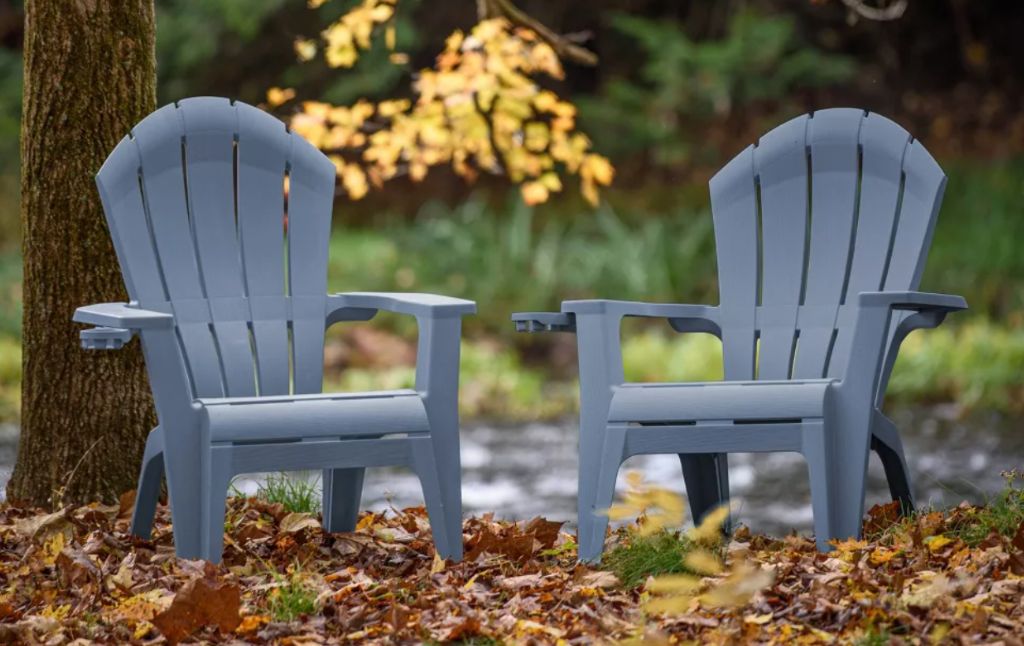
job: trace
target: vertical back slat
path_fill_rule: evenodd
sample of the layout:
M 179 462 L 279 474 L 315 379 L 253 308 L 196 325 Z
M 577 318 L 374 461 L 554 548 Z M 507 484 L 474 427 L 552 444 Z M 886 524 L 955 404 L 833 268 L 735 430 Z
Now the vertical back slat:
M 179 105 L 185 132 L 186 169 L 189 191 L 190 209 L 207 296 L 211 301 L 212 326 L 220 354 L 227 396 L 251 396 L 256 394 L 253 354 L 249 338 L 248 321 L 250 317 L 235 216 L 234 148 L 237 119 L 235 108 L 226 98 L 202 97 L 183 100 Z
M 891 120 L 870 112 L 863 120 L 859 136 L 862 160 L 859 215 L 857 223 L 856 242 L 850 264 L 849 279 L 843 299 L 847 308 L 855 307 L 860 292 L 880 290 L 888 267 L 895 226 L 901 205 L 902 171 L 903 158 L 910 141 L 909 133 Z M 827 377 L 841 378 L 847 362 L 853 331 L 848 324 L 837 326 L 835 343 L 828 367 Z M 843 317 L 852 321 L 852 314 Z M 900 318 L 897 312 L 893 324 Z
M 129 296 L 144 307 L 161 306 L 169 300 L 145 214 L 145 207 L 140 187 L 140 164 L 135 142 L 127 135 L 118 144 L 105 161 L 97 175 L 97 183 L 105 214 Z
M 902 290 L 918 288 L 931 242 L 934 226 L 946 183 L 946 177 L 935 160 L 919 142 L 915 141 L 909 145 L 903 160 L 903 170 L 905 181 L 899 218 L 884 286 L 885 290 Z
M 792 376 L 798 378 L 820 378 L 824 376 L 832 344 L 836 312 L 846 284 L 852 245 L 855 241 L 858 203 L 859 161 L 858 136 L 864 112 L 852 109 L 833 109 L 817 112 L 809 122 L 808 142 L 811 162 L 811 226 L 803 311 L 798 343 Z
M 754 147 L 750 146 L 734 158 L 711 179 L 710 188 L 717 253 L 724 369 L 724 375 L 726 380 L 750 380 L 754 373 L 755 341 L 755 319 L 759 278 L 758 257 L 758 221 L 757 190 L 754 169 Z
M 245 104 L 237 103 L 238 126 L 237 205 L 244 271 L 249 292 L 253 319 L 252 326 L 260 395 L 288 394 L 290 390 L 290 348 L 288 326 L 290 315 L 285 295 L 284 244 L 284 179 L 291 140 L 283 123 L 268 114 Z
M 218 352 L 208 323 L 209 313 L 205 303 L 205 294 L 191 226 L 182 148 L 183 126 L 176 106 L 168 105 L 147 117 L 133 131 L 142 169 L 143 196 L 169 297 L 177 319 L 179 337 L 184 348 L 195 393 L 199 396 L 222 396 L 224 392 Z
M 781 125 L 762 137 L 755 151 L 755 166 L 761 188 L 762 280 L 758 379 L 785 379 L 789 377 L 795 344 L 796 320 L 804 278 L 806 234 L 808 214 L 808 183 L 806 150 L 807 116 L 802 116 Z
M 870 112 L 863 121 L 860 131 L 860 140 L 862 155 L 862 176 L 857 234 L 845 299 L 846 302 L 854 302 L 858 293 L 880 290 L 893 235 L 893 228 L 900 200 L 901 176 L 904 153 L 909 143 L 910 136 L 903 128 L 886 118 Z
M 288 276 L 293 306 L 293 320 L 292 325 L 294 392 L 299 393 L 319 392 L 322 388 L 324 333 L 324 314 L 328 253 L 335 175 L 334 165 L 321 153 L 296 134 L 290 133 L 292 138 L 289 180 L 288 213 Z

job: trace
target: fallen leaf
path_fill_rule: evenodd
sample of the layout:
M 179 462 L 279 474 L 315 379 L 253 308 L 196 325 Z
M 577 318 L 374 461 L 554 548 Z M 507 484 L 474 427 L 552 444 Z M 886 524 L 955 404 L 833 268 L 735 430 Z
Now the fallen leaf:
M 240 602 L 240 589 L 238 585 L 204 577 L 191 580 L 176 594 L 169 608 L 154 617 L 152 622 L 171 644 L 176 644 L 204 626 L 213 625 L 225 633 L 234 631 L 242 621 L 239 616 Z
M 290 512 L 280 522 L 279 530 L 283 533 L 296 533 L 306 529 L 310 529 L 319 527 L 320 523 L 315 517 L 308 513 L 300 512 Z

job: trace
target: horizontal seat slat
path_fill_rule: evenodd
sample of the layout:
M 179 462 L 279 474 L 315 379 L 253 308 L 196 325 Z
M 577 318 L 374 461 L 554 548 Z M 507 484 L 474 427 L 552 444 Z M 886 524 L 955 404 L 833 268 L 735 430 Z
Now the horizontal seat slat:
M 614 388 L 609 415 L 610 422 L 677 422 L 711 420 L 785 420 L 823 418 L 825 403 L 834 380 L 700 382 L 686 383 L 628 384 Z
M 422 400 L 414 390 L 398 390 L 362 393 L 248 397 L 203 399 L 198 400 L 203 408 L 203 416 L 211 442 L 240 442 L 271 441 L 283 439 L 351 436 L 376 436 L 390 434 L 423 432 L 430 430 Z

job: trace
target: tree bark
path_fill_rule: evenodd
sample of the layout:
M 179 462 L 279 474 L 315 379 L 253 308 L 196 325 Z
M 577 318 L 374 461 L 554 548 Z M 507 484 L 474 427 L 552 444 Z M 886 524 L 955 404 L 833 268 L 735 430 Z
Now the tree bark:
M 138 343 L 119 351 L 83 351 L 77 339 L 81 327 L 70 320 L 75 307 L 89 303 L 126 300 L 123 282 L 93 179 L 107 155 L 136 122 L 155 109 L 155 32 L 153 0 L 28 0 L 25 4 L 24 91 L 21 133 L 21 210 L 24 268 L 22 425 L 17 463 L 6 493 L 10 499 L 46 506 L 101 500 L 110 502 L 134 485 L 146 433 L 156 422 Z

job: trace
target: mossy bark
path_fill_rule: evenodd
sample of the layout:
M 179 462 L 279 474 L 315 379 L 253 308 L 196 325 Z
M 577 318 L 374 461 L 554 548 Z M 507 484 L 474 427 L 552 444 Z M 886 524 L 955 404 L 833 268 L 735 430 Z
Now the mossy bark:
M 46 506 L 72 502 L 111 501 L 134 485 L 146 433 L 156 423 L 138 342 L 122 350 L 86 352 L 79 347 L 78 334 L 82 327 L 70 320 L 77 305 L 127 299 L 93 178 L 107 155 L 136 122 L 155 109 L 155 29 L 153 0 L 29 0 L 25 3 L 24 98 L 21 132 L 21 210 L 24 262 L 23 377 L 21 431 L 18 459 L 7 490 L 8 498 Z

